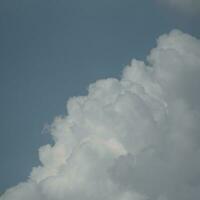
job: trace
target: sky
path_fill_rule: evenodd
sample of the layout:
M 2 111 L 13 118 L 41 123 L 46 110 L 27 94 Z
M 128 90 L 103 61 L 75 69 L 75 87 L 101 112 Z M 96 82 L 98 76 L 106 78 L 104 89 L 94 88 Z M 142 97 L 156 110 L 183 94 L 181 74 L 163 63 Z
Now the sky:
M 88 106 L 97 109 L 91 102 L 92 95 L 96 95 L 95 91 L 101 91 L 101 86 L 108 88 L 108 92 L 95 98 L 102 100 L 104 96 L 113 99 L 108 95 L 116 91 L 109 84 L 119 87 L 116 81 L 108 79 L 108 83 L 101 82 L 91 87 L 88 86 L 97 80 L 112 77 L 128 80 L 134 77 L 144 88 L 153 85 L 150 75 L 143 75 L 148 77 L 148 81 L 130 75 L 131 71 L 125 70 L 122 77 L 122 72 L 125 66 L 129 64 L 133 67 L 143 65 L 131 60 L 135 58 L 149 63 L 158 70 L 156 77 L 163 80 L 170 78 L 172 85 L 159 84 L 170 92 L 170 98 L 160 97 L 159 91 L 150 90 L 150 94 L 165 100 L 172 108 L 179 106 L 170 102 L 182 99 L 188 103 L 177 107 L 177 114 L 172 112 L 171 118 L 180 118 L 182 110 L 188 120 L 195 124 L 196 129 L 200 130 L 192 118 L 196 118 L 189 107 L 194 107 L 198 111 L 198 74 L 196 78 L 196 90 L 190 88 L 178 74 L 185 76 L 189 73 L 185 69 L 179 73 L 179 68 L 175 72 L 169 66 L 169 70 L 159 70 L 157 56 L 162 48 L 167 48 L 168 41 L 177 52 L 177 47 L 181 44 L 187 51 L 180 55 L 187 58 L 186 53 L 191 51 L 194 55 L 199 55 L 199 47 L 195 47 L 196 39 L 190 37 L 200 38 L 200 29 L 199 25 L 200 15 L 199 1 L 189 0 L 182 1 L 178 0 L 139 0 L 104 0 L 100 1 L 94 0 L 39 0 L 22 0 L 18 1 L 10 0 L 0 0 L 0 24 L 1 28 L 0 37 L 0 85 L 1 89 L 0 108 L 1 112 L 0 129 L 0 156 L 1 160 L 0 169 L 0 192 L 26 180 L 30 175 L 35 182 L 40 182 L 39 177 L 45 174 L 39 170 L 32 170 L 33 166 L 38 166 L 41 162 L 43 166 L 53 165 L 64 161 L 48 161 L 48 145 L 41 150 L 38 158 L 38 149 L 45 144 L 52 144 L 66 137 L 56 135 L 58 131 L 54 130 L 49 134 L 47 128 L 52 122 L 56 116 L 69 114 L 73 120 L 80 122 L 82 130 L 86 129 L 76 111 L 76 102 L 81 100 L 75 100 L 68 104 L 68 110 L 66 110 L 66 103 L 69 98 L 74 96 L 87 95 L 89 89 Z M 113 139 L 95 138 L 93 144 L 106 146 L 111 152 L 119 157 L 112 166 L 111 175 L 112 182 L 119 182 L 119 186 L 122 196 L 119 200 L 153 198 L 161 200 L 182 199 L 181 195 L 174 192 L 171 187 L 167 192 L 162 188 L 166 188 L 165 183 L 161 184 L 163 194 L 159 194 L 154 187 L 151 193 L 146 185 L 141 183 L 147 180 L 133 175 L 140 182 L 132 184 L 131 180 L 125 181 L 126 171 L 132 170 L 133 153 L 138 154 L 144 148 L 141 141 L 144 136 L 138 137 L 137 143 L 118 143 L 119 137 Z M 154 164 L 147 159 L 143 154 L 135 173 L 142 169 L 141 173 L 148 171 L 144 165 L 149 163 L 153 170 Z M 136 121 L 140 122 L 146 115 L 146 110 L 141 111 L 149 100 L 145 100 L 143 106 L 135 98 L 133 102 L 141 115 Z M 96 117 L 95 114 L 86 112 L 85 116 L 95 126 L 96 120 L 101 122 L 99 129 L 110 129 L 101 125 L 107 122 Z M 187 65 L 194 69 L 189 75 L 188 82 L 192 81 L 198 71 L 195 67 L 199 61 L 190 62 L 189 56 Z M 151 133 L 150 138 L 158 138 L 153 133 L 155 129 L 147 119 L 147 126 L 143 129 L 144 135 L 149 128 Z M 171 66 L 170 59 L 175 57 L 172 51 L 172 55 L 165 54 L 160 60 Z M 65 117 L 54 122 L 55 127 L 68 126 Z M 158 170 L 161 174 L 165 172 L 171 174 L 171 167 L 174 174 L 182 161 L 176 166 L 170 165 L 164 172 Z M 52 199 L 61 199 L 68 195 L 70 200 L 79 199 L 72 194 L 64 194 L 58 198 L 52 197 Z M 120 103 L 119 108 L 123 108 L 125 118 L 133 117 Z M 40 199 L 41 195 L 31 190 L 33 199 Z M 173 32 L 157 41 L 159 36 L 168 33 L 174 29 L 182 30 Z M 195 154 L 194 158 L 199 158 L 193 147 L 188 144 L 190 151 Z M 188 200 L 197 195 L 197 191 L 189 193 Z M 188 152 L 186 163 L 194 163 Z M 116 189 L 113 185 L 108 193 L 111 196 Z M 161 144 L 160 139 L 152 142 L 149 138 L 151 147 L 154 143 Z M 12 200 L 12 194 L 8 194 L 4 200 Z M 127 105 L 132 105 L 132 99 L 127 97 Z M 183 183 L 187 178 L 183 180 L 178 177 L 177 184 Z M 129 162 L 126 166 L 119 165 L 121 158 L 124 163 Z M 79 159 L 75 160 L 76 165 L 83 165 Z M 158 186 L 157 180 L 153 179 L 153 186 Z M 134 188 L 138 193 L 132 194 L 130 188 Z M 60 145 L 55 151 L 62 154 Z M 73 187 L 77 188 L 78 183 L 72 181 Z M 110 118 L 102 117 L 112 124 Z M 26 184 L 22 189 L 27 187 L 36 188 Z M 175 74 L 181 80 L 175 81 Z M 73 139 L 69 138 L 70 145 L 73 144 Z M 80 175 L 84 177 L 85 173 L 83 169 Z M 173 130 L 177 129 L 176 125 L 172 124 Z M 193 184 L 198 181 L 191 178 Z M 180 60 L 174 61 L 179 66 Z M 125 122 L 120 127 L 128 126 Z M 165 192 L 170 197 L 163 197 Z M 180 152 L 181 147 L 177 151 L 178 157 Z M 185 36 L 182 32 L 193 36 Z M 122 86 L 126 88 L 133 88 L 130 86 Z M 174 91 L 169 90 L 174 85 Z M 126 129 L 128 135 L 130 127 Z M 145 82 L 144 87 L 140 80 Z M 188 92 L 183 93 L 186 87 Z M 138 68 L 139 74 L 143 73 Z M 190 129 L 186 127 L 182 131 Z M 171 183 L 170 177 L 167 183 Z M 92 191 L 96 189 L 89 187 Z M 135 129 L 140 130 L 140 126 Z M 135 146 L 133 150 L 130 146 Z M 180 187 L 180 192 L 184 188 Z

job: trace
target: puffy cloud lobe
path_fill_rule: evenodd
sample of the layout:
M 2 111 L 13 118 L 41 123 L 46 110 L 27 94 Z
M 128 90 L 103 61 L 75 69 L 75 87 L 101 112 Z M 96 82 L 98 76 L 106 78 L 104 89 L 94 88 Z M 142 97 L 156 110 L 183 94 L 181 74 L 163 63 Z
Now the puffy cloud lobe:
M 200 113 L 198 87 L 200 83 L 200 40 L 174 29 L 170 34 L 162 35 L 157 42 L 157 47 L 153 49 L 147 59 L 147 64 L 141 61 L 133 60 L 129 66 L 125 67 L 121 80 L 111 78 L 97 81 L 89 86 L 88 95 L 70 98 L 67 104 L 68 115 L 64 117 L 57 117 L 51 127 L 50 131 L 55 143 L 51 145 L 42 146 L 39 150 L 40 166 L 33 168 L 28 180 L 6 191 L 0 200 L 81 200 L 196 200 L 200 195 L 200 127 L 199 123 Z
M 186 13 L 198 13 L 200 10 L 200 1 L 198 0 L 158 0 L 169 5 L 173 8 L 175 8 L 182 11 Z

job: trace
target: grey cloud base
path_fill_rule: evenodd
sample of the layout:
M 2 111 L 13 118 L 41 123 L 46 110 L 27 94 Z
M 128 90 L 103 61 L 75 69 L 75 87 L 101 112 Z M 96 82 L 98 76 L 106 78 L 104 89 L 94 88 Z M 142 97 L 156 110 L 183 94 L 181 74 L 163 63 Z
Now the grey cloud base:
M 147 65 L 141 61 L 133 60 L 129 66 L 125 67 L 121 80 L 111 78 L 97 81 L 89 86 L 88 96 L 72 97 L 67 104 L 68 115 L 64 117 L 57 117 L 51 126 L 50 132 L 55 142 L 54 146 L 48 145 L 44 146 L 39 149 L 40 166 L 33 168 L 28 180 L 6 191 L 0 200 L 132 200 L 197 200 L 200 196 L 200 97 L 199 93 L 200 79 L 200 40 L 175 29 L 170 34 L 162 35 L 157 42 L 157 47 L 153 49 L 147 59 Z

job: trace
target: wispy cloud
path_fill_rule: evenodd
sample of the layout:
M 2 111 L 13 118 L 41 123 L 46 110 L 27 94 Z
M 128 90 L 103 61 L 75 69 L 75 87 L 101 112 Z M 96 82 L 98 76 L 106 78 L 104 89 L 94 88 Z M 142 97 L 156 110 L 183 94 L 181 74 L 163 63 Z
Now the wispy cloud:
M 200 1 L 198 0 L 158 0 L 162 3 L 164 3 L 172 7 L 173 8 L 177 9 L 185 13 L 190 14 L 197 14 L 199 13 L 200 15 Z

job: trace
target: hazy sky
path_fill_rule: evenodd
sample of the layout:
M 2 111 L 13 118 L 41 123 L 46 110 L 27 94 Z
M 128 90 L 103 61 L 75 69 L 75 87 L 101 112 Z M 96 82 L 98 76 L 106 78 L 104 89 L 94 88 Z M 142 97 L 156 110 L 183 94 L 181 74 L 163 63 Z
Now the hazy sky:
M 0 87 L 1 91 L 0 106 L 1 113 L 0 128 L 0 156 L 1 160 L 0 169 L 0 192 L 26 179 L 33 166 L 38 166 L 38 148 L 44 144 L 52 142 L 51 137 L 43 131 L 45 124 L 51 123 L 55 116 L 64 114 L 67 99 L 72 96 L 86 94 L 88 84 L 98 79 L 109 77 L 120 77 L 122 69 L 134 58 L 145 60 L 150 51 L 156 44 L 156 39 L 162 34 L 167 33 L 173 29 L 177 28 L 198 38 L 200 37 L 200 28 L 199 23 L 200 17 L 198 0 L 188 4 L 189 0 L 182 4 L 180 1 L 154 0 L 84 0 L 0 0 L 0 7 Z

